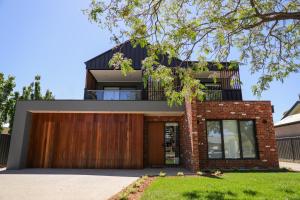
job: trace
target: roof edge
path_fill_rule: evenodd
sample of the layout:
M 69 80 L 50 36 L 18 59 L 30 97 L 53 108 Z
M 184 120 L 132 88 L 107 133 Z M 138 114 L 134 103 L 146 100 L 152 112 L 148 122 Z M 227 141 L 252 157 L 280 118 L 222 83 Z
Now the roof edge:
M 300 103 L 299 99 L 298 101 L 296 101 L 292 107 L 285 113 L 284 113 L 282 118 L 280 119 L 282 119 L 286 118 L 297 105 L 300 104 Z

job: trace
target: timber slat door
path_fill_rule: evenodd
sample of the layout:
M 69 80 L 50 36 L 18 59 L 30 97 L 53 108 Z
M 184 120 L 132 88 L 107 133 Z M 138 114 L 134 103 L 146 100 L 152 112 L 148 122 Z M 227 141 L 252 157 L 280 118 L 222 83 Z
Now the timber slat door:
M 162 122 L 149 122 L 148 125 L 148 164 L 153 167 L 160 167 L 164 165 L 164 123 Z
M 143 168 L 143 114 L 107 114 L 85 113 L 32 113 L 32 124 L 30 136 L 27 163 L 27 167 L 42 168 Z

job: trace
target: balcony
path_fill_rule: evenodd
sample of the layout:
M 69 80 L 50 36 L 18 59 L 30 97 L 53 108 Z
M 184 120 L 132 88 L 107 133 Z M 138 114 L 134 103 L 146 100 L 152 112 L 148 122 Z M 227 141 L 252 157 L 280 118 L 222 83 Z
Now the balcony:
M 112 101 L 110 100 L 124 101 L 128 100 L 135 101 L 147 100 L 152 101 L 162 101 L 166 100 L 166 98 L 163 91 L 161 90 L 85 90 L 85 99 L 94 100 L 105 100 Z M 210 89 L 212 90 L 206 90 L 204 91 L 206 95 L 205 97 L 205 101 L 223 101 L 238 100 L 242 100 L 242 95 L 241 90 L 232 89 L 230 90 Z
M 222 90 L 206 90 L 204 91 L 205 93 L 205 100 L 207 101 L 211 101 L 222 100 Z

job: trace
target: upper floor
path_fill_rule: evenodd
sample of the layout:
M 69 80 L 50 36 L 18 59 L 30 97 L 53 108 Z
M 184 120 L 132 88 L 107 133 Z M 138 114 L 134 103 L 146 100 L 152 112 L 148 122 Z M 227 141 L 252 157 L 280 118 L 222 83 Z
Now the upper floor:
M 150 79 L 144 88 L 143 78 L 142 61 L 147 57 L 147 50 L 138 46 L 133 48 L 129 41 L 124 43 L 109 50 L 86 62 L 86 77 L 84 99 L 105 100 L 166 100 L 163 88 L 158 84 L 154 84 Z M 201 80 L 201 81 L 206 87 L 205 94 L 205 100 L 242 100 L 242 93 L 240 83 L 239 69 L 228 69 L 229 63 L 223 62 L 224 67 L 222 70 L 218 70 L 217 66 L 213 63 L 209 63 L 209 71 L 195 75 L 196 78 Z M 115 70 L 109 67 L 108 62 L 116 52 L 120 52 L 124 54 L 124 57 L 131 59 L 134 71 L 125 76 L 122 75 L 120 70 Z M 188 66 L 193 61 L 185 62 L 178 59 L 173 59 L 171 63 L 168 63 L 167 59 L 161 58 L 160 63 L 169 67 L 175 67 L 180 65 L 184 67 Z M 216 83 L 212 77 L 213 73 L 216 78 Z

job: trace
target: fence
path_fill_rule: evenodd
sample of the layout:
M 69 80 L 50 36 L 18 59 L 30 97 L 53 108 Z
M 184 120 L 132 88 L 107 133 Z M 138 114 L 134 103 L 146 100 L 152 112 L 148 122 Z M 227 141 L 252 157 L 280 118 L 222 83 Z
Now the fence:
M 0 134 L 0 165 L 6 165 L 8 157 L 9 148 L 10 144 L 10 140 L 11 136 L 6 134 Z
M 300 162 L 300 136 L 296 137 L 276 138 L 278 151 L 279 159 L 280 160 L 285 161 Z

